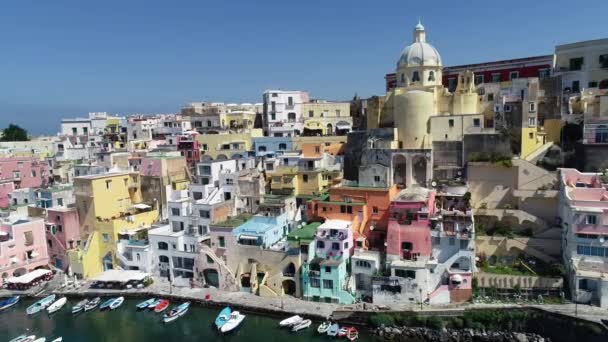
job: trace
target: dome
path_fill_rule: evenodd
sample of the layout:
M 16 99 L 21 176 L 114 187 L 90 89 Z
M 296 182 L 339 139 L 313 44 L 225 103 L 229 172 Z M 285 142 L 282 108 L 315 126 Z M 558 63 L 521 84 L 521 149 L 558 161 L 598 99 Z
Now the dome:
M 424 26 L 420 23 L 418 23 L 415 28 L 414 33 L 414 42 L 403 50 L 397 63 L 397 68 L 406 67 L 435 66 L 442 66 L 441 58 L 437 50 L 430 44 L 426 42 L 426 36 Z

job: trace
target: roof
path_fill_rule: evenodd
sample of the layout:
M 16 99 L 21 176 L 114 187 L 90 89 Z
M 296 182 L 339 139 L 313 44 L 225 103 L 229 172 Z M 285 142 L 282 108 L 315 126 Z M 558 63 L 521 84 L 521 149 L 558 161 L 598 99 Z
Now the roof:
M 336 266 L 340 265 L 343 261 L 342 259 L 324 259 L 326 260 L 322 260 L 319 264 L 322 266 Z
M 322 224 L 319 222 L 313 222 L 306 225 L 299 229 L 293 231 L 288 234 L 287 239 L 291 241 L 307 242 L 311 242 L 313 240 L 318 228 Z
M 92 279 L 94 281 L 107 282 L 118 282 L 125 283 L 131 281 L 141 281 L 149 277 L 149 274 L 140 271 L 128 270 L 109 270 Z
M 30 272 L 18 277 L 12 277 L 7 280 L 7 282 L 15 284 L 27 284 L 31 282 L 36 279 L 46 275 L 53 272 L 49 271 L 51 270 L 42 269 L 38 269 L 31 272 Z
M 262 234 L 276 227 L 278 223 L 276 217 L 264 216 L 260 216 L 256 215 L 236 228 L 235 233 Z
M 417 202 L 426 201 L 430 192 L 430 190 L 426 188 L 418 187 L 410 187 L 405 189 L 398 193 L 394 200 L 395 201 L 406 201 Z
M 231 218 L 230 218 L 226 220 L 215 224 L 211 224 L 211 226 L 226 227 L 230 227 L 234 228 L 239 226 L 246 222 L 252 216 L 249 214 L 244 213 Z

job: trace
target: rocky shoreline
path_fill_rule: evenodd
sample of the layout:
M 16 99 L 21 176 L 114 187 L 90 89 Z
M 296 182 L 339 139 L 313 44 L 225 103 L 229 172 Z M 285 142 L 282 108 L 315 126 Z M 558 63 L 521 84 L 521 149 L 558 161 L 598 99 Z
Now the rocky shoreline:
M 504 331 L 482 331 L 470 329 L 449 329 L 445 328 L 438 330 L 420 327 L 384 327 L 384 326 L 372 330 L 372 334 L 384 340 L 393 341 L 417 341 L 421 342 L 426 341 L 457 342 L 467 342 L 471 341 L 478 342 L 550 342 L 550 339 L 541 336 L 536 334 Z

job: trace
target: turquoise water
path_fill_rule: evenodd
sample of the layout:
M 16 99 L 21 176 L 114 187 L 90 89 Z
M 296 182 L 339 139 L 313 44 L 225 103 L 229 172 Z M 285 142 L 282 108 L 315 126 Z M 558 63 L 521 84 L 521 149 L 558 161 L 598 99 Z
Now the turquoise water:
M 110 341 L 245 341 L 251 342 L 264 341 L 331 341 L 329 337 L 317 335 L 316 328 L 319 323 L 314 323 L 310 328 L 298 333 L 291 333 L 288 329 L 278 329 L 278 323 L 280 319 L 246 313 L 247 317 L 236 332 L 223 337 L 211 326 L 220 309 L 211 309 L 193 305 L 186 315 L 171 323 L 163 324 L 160 315 L 147 311 L 137 311 L 135 306 L 141 300 L 126 300 L 121 307 L 111 312 L 95 310 L 75 316 L 71 315 L 71 307 L 81 299 L 73 298 L 60 311 L 51 316 L 44 312 L 29 318 L 24 312 L 33 300 L 22 300 L 17 306 L 0 313 L 0 342 L 4 342 L 24 333 L 47 337 L 47 342 L 62 335 L 64 342 L 81 341 L 93 342 Z M 371 341 L 370 337 L 361 334 L 358 341 Z

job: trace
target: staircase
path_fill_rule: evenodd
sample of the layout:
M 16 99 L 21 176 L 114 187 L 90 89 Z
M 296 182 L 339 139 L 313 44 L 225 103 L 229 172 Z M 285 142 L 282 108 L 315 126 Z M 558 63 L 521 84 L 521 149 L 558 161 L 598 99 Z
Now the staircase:
M 217 257 L 216 253 L 208 246 L 202 243 L 201 251 L 207 256 L 208 256 L 219 266 L 218 277 L 224 276 L 225 288 L 233 287 L 238 288 L 236 278 L 234 274 L 224 262 L 221 258 Z

